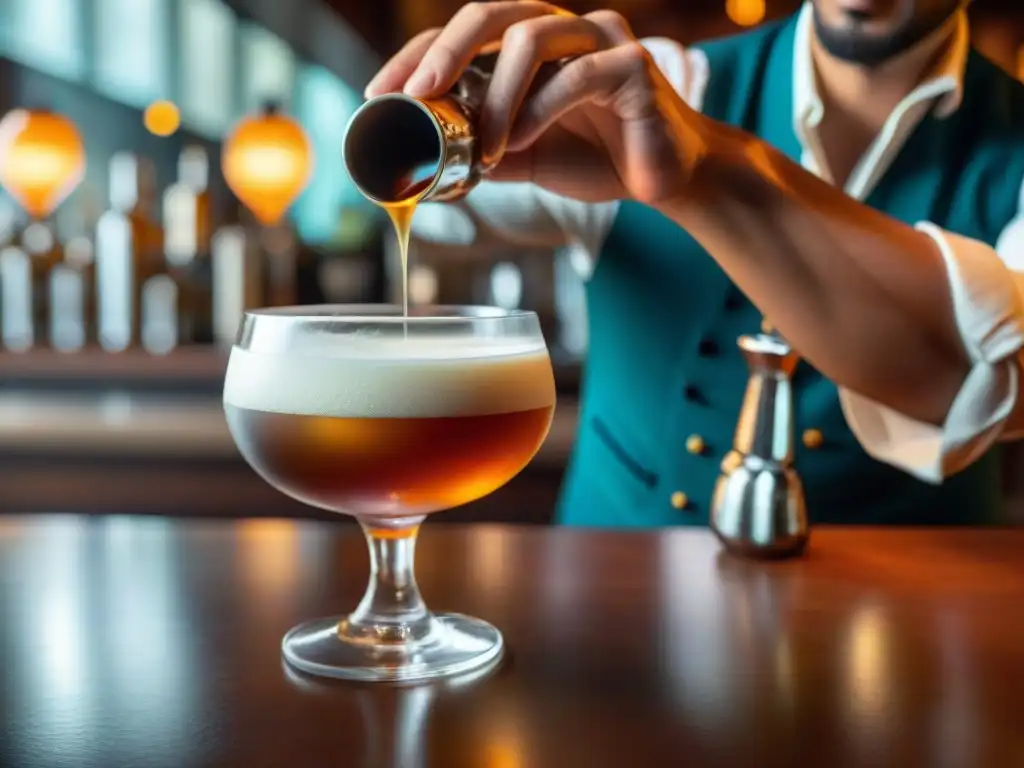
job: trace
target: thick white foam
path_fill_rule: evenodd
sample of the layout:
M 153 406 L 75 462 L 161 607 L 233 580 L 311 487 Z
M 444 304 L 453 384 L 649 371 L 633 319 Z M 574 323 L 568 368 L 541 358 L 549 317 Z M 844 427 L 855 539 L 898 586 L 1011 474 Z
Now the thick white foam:
M 555 402 L 554 380 L 546 351 L 535 344 L 506 344 L 484 339 L 469 342 L 442 340 L 391 340 L 333 350 L 328 357 L 252 353 L 237 347 L 232 350 L 225 382 L 224 403 L 264 412 L 356 418 L 440 417 L 496 414 L 552 406 Z

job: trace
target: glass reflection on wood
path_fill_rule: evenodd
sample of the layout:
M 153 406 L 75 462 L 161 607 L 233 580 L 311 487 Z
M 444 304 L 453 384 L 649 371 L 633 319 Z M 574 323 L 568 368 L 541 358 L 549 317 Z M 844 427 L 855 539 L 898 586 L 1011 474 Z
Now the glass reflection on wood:
M 16 535 L 0 536 L 0 600 L 18 621 L 0 622 L 0 647 L 5 648 L 5 688 L 15 692 L 18 713 L 29 718 L 32 725 L 19 731 L 32 736 L 19 744 L 8 720 L 3 744 L 4 756 L 34 754 L 38 760 L 18 765 L 100 765 L 85 755 L 109 754 L 111 724 L 117 724 L 117 765 L 195 765 L 199 756 L 194 723 L 204 720 L 200 671 L 191 655 L 189 607 L 182 601 L 179 541 L 169 520 L 113 518 L 101 521 L 65 519 L 36 522 Z
M 699 712 L 708 728 L 727 728 L 737 692 L 735 665 L 730 663 L 733 647 L 743 642 L 744 626 L 749 618 L 749 608 L 710 563 L 687 558 L 687 538 L 678 535 L 666 537 L 659 542 L 660 602 L 663 618 L 662 646 L 657 650 L 662 656 L 661 665 L 671 683 L 672 699 L 686 712 Z
M 850 721 L 859 737 L 856 741 L 865 740 L 873 746 L 871 751 L 877 754 L 878 747 L 891 737 L 897 724 L 892 721 L 891 713 L 894 709 L 893 671 L 888 667 L 893 654 L 889 644 L 889 631 L 884 613 L 879 607 L 866 604 L 856 611 L 848 628 L 845 691 Z
M 241 580 L 265 598 L 260 602 L 273 610 L 280 610 L 279 601 L 292 592 L 298 583 L 303 563 L 299 527 L 293 522 L 285 520 L 246 520 L 239 523 Z
M 361 719 L 360 730 L 365 736 L 362 755 L 350 750 L 338 757 L 338 765 L 366 768 L 426 768 L 435 764 L 428 736 L 432 711 L 485 685 L 500 670 L 500 663 L 471 673 L 415 686 L 377 688 L 372 690 L 366 687 L 342 687 L 302 673 L 283 663 L 283 673 L 289 684 L 305 694 L 330 697 L 337 711 L 348 713 L 353 704 Z M 475 764 L 482 768 L 524 768 L 532 764 L 524 760 L 525 746 L 518 729 L 518 713 L 512 706 L 500 703 L 488 710 L 497 715 L 498 726 L 479 736 L 480 753 L 485 759 Z

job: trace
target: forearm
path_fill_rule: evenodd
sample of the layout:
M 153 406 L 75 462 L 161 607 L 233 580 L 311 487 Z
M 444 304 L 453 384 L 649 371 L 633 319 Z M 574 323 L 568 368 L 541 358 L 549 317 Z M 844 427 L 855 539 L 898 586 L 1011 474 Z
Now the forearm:
M 822 373 L 840 385 L 889 406 L 914 419 L 941 424 L 970 368 L 958 333 L 945 266 L 932 238 L 861 204 L 811 174 L 760 140 L 726 126 L 710 122 L 704 135 L 707 146 L 683 197 L 661 206 L 663 212 L 690 232 L 801 354 Z

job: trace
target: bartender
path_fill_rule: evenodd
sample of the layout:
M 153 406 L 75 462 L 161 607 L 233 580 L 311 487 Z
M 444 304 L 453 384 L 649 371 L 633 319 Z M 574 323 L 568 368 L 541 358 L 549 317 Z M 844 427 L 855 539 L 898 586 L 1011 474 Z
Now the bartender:
M 736 337 L 774 327 L 803 357 L 794 379 L 796 461 L 814 522 L 894 524 L 977 524 L 1000 521 L 1000 443 L 1024 433 L 1021 364 L 1024 341 L 1024 87 L 971 48 L 964 0 L 810 0 L 796 16 L 742 35 L 686 48 L 667 39 L 636 40 L 624 18 L 608 10 L 578 17 L 543 2 L 470 3 L 445 26 L 414 37 L 373 79 L 366 95 L 397 91 L 426 98 L 446 92 L 480 48 L 498 39 L 503 44 L 482 113 L 481 138 L 486 155 L 501 162 L 462 204 L 425 206 L 415 221 L 419 237 L 469 245 L 488 234 L 526 245 L 573 245 L 585 252 L 590 337 L 577 440 L 558 515 L 563 524 L 616 527 L 707 524 L 713 486 L 734 433 L 747 375 Z M 569 58 L 553 77 L 531 89 L 541 63 Z

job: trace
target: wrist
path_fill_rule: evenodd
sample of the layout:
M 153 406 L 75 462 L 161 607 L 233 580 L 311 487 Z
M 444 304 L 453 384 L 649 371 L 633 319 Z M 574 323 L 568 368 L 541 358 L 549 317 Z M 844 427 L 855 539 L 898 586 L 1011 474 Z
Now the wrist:
M 717 210 L 722 212 L 734 204 L 741 204 L 744 199 L 754 204 L 764 187 L 765 173 L 761 170 L 765 162 L 766 145 L 758 138 L 741 130 L 699 114 L 699 122 L 689 125 L 682 144 L 688 153 L 684 168 L 685 183 L 679 185 L 679 192 L 656 205 L 660 212 L 686 227 L 708 216 L 709 212 Z
M 668 122 L 677 147 L 677 154 L 680 161 L 681 177 L 677 186 L 682 195 L 686 195 L 690 186 L 698 176 L 709 159 L 709 155 L 719 140 L 715 121 L 683 104 L 679 104 L 680 108 L 674 112 Z

